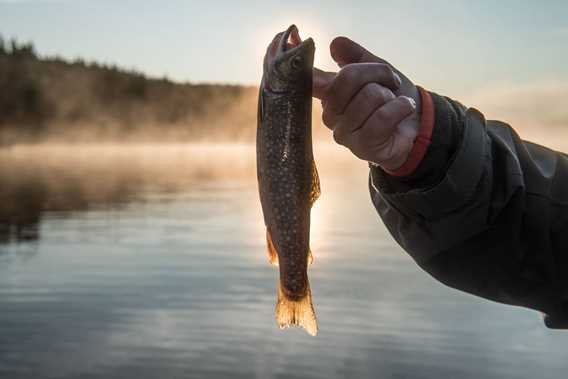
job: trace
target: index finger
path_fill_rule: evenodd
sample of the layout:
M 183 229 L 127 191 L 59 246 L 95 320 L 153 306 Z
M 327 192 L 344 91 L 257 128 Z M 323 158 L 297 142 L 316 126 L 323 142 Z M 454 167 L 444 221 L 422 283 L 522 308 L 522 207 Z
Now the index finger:
M 319 69 L 314 67 L 313 70 L 313 91 L 312 96 L 321 100 L 325 92 L 332 82 L 336 75 L 336 73 L 323 71 Z
M 346 106 L 362 87 L 369 83 L 376 83 L 395 91 L 400 87 L 401 81 L 400 77 L 393 71 L 391 67 L 385 64 L 375 63 L 359 63 L 357 64 L 351 64 L 342 68 L 328 88 L 326 92 L 326 98 L 329 102 L 330 110 L 338 114 L 342 114 Z

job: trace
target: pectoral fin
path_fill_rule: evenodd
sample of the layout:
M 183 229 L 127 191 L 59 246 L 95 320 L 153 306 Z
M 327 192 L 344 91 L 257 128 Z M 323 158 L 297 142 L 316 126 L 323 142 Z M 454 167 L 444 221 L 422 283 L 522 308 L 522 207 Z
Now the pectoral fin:
M 309 197 L 310 205 L 311 207 L 319 197 L 321 193 L 320 182 L 318 172 L 314 160 L 312 160 L 312 185 Z
M 261 82 L 261 85 L 259 91 L 258 102 L 257 121 L 261 123 L 264 119 L 264 98 L 263 94 L 264 82 L 264 77 Z
M 268 229 L 266 231 L 267 248 L 268 260 L 271 265 L 278 266 L 278 255 L 275 247 L 272 241 L 272 238 L 270 233 Z

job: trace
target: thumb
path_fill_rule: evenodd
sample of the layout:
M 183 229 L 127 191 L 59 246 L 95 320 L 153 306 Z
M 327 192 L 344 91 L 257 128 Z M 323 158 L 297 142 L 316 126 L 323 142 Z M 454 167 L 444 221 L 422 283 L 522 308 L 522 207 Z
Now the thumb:
M 314 98 L 322 99 L 327 89 L 335 77 L 337 73 L 330 72 L 326 72 L 314 67 L 313 70 L 313 92 L 312 94 Z
M 420 106 L 421 102 L 420 96 L 416 87 L 411 80 L 387 61 L 374 55 L 359 44 L 346 37 L 339 36 L 335 38 L 330 45 L 330 53 L 335 62 L 341 67 L 349 64 L 358 63 L 379 63 L 388 65 L 402 79 L 402 83 L 399 89 L 394 93 L 397 95 L 403 95 L 411 97 L 418 103 L 417 109 L 421 110 Z
M 335 62 L 341 67 L 353 63 L 365 63 L 369 62 L 382 63 L 389 63 L 384 60 L 374 55 L 357 43 L 346 37 L 337 37 L 330 43 L 330 53 Z

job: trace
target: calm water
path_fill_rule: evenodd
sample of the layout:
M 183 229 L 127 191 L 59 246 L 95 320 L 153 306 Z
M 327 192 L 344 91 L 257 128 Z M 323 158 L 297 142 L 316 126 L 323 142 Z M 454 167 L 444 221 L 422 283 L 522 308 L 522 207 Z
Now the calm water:
M 494 304 L 445 287 L 418 269 L 394 242 L 377 217 L 367 194 L 365 165 L 350 163 L 349 155 L 338 148 L 316 148 L 323 193 L 314 210 L 312 249 L 316 258 L 309 273 L 320 330 L 315 339 L 298 329 L 278 330 L 273 317 L 277 271 L 266 263 L 263 229 L 254 178 L 253 149 L 240 146 L 195 147 L 189 146 L 113 148 L 115 147 L 50 147 L 22 148 L 0 151 L 0 378 L 188 378 L 215 377 L 258 378 L 565 378 L 568 365 L 568 333 L 546 330 L 536 312 Z

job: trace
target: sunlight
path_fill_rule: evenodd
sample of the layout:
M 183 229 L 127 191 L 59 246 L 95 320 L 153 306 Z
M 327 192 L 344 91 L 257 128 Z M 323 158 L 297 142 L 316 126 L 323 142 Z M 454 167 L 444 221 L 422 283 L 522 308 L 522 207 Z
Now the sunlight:
M 321 201 L 321 197 L 318 201 L 316 201 L 311 210 L 310 221 L 310 246 L 312 250 L 314 257 L 314 262 L 325 257 L 325 251 L 322 247 L 326 238 L 326 220 L 323 216 Z
M 314 40 L 316 47 L 314 66 L 318 67 L 325 70 L 335 70 L 336 68 L 329 55 L 329 51 L 328 47 L 331 40 L 331 36 L 319 22 L 300 15 L 295 14 L 293 15 L 285 15 L 269 24 L 262 25 L 258 28 L 258 32 L 255 34 L 254 49 L 257 62 L 262 62 L 268 46 L 276 34 L 286 29 L 289 25 L 294 24 L 298 27 L 300 36 L 303 40 L 310 37 Z M 258 64 L 258 77 L 262 77 L 262 64 Z
M 325 208 L 322 208 L 321 198 L 312 206 L 310 217 L 310 246 L 314 255 L 315 262 L 325 256 L 324 251 L 322 247 L 325 243 L 327 227 L 324 212 Z M 264 224 L 260 202 L 256 196 L 250 200 L 252 200 L 250 207 L 255 210 L 256 217 L 254 222 L 247 222 L 250 227 L 247 232 L 254 244 L 259 244 L 263 247 L 261 255 L 254 257 L 255 261 L 268 263 L 266 251 L 266 228 Z M 326 201 L 324 206 L 329 206 Z

